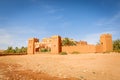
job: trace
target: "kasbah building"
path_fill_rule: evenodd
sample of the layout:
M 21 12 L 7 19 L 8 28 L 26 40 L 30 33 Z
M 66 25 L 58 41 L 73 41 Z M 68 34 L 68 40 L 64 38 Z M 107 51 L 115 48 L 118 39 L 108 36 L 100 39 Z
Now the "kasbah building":
M 60 52 L 64 52 L 71 53 L 75 51 L 77 52 L 84 53 L 96 53 L 107 52 L 111 52 L 113 50 L 112 41 L 112 35 L 110 34 L 102 34 L 100 37 L 100 44 L 98 45 L 89 44 L 85 41 L 79 41 L 76 45 L 72 46 L 62 46 L 62 42 L 61 37 L 57 35 L 55 36 L 49 37 L 51 38 L 45 38 L 41 40 L 43 41 L 39 42 L 39 39 L 35 38 L 30 38 L 28 41 L 28 45 L 27 54 L 34 54 L 41 51 L 40 50 L 40 49 L 45 48 L 52 51 L 49 52 L 52 54 L 59 54 Z

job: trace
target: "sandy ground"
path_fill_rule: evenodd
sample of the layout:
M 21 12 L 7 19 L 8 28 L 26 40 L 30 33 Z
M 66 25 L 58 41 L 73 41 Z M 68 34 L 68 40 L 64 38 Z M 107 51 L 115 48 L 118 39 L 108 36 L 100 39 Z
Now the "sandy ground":
M 120 54 L 115 53 L 105 54 L 100 53 L 94 54 L 95 53 L 91 53 L 89 54 L 78 54 L 60 55 L 43 54 L 27 55 L 4 56 L 0 56 L 0 79 L 11 80 L 10 75 L 13 78 L 18 75 L 21 76 L 16 78 L 19 78 L 14 80 L 25 80 L 29 79 L 34 80 L 71 80 L 120 80 Z M 15 75 L 16 73 L 17 75 Z M 26 78 L 25 76 L 26 74 Z

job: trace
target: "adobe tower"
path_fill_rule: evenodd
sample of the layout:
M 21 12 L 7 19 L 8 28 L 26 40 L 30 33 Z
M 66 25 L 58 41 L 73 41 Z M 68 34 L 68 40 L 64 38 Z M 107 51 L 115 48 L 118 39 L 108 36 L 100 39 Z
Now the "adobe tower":
M 61 41 L 61 37 L 59 36 L 52 36 L 51 39 L 52 39 L 51 52 L 52 53 L 60 53 L 62 50 Z
M 110 34 L 103 34 L 100 36 L 100 40 L 102 47 L 103 45 L 103 52 L 109 52 L 113 50 L 112 41 L 112 35 Z
M 39 42 L 39 39 L 35 38 L 32 38 L 28 40 L 28 43 L 27 54 L 34 54 L 35 52 L 35 42 Z

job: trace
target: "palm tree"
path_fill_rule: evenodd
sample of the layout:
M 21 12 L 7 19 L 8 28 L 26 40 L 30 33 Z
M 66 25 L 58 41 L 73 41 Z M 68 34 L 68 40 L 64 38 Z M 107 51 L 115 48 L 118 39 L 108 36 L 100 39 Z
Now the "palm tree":
M 76 45 L 76 42 L 71 39 L 67 38 L 64 38 L 62 41 L 62 45 L 65 46 L 71 46 Z

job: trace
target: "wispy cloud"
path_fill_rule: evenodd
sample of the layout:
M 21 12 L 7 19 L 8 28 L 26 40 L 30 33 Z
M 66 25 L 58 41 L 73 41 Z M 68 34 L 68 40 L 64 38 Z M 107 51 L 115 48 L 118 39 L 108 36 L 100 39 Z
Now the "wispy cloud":
M 103 18 L 98 21 L 96 25 L 101 26 L 105 26 L 114 24 L 114 25 L 119 21 L 120 21 L 120 10 L 119 12 L 112 16 L 113 17 L 107 18 Z M 119 24 L 120 27 L 120 22 Z
M 69 22 L 67 21 L 63 21 L 65 22 L 61 23 L 61 26 L 63 29 L 71 27 L 73 25 Z
M 46 12 L 52 14 L 63 11 L 63 9 L 52 7 L 54 6 L 48 5 L 42 5 L 42 6 Z
M 8 46 L 12 44 L 11 43 L 13 36 L 7 32 L 8 31 L 4 29 L 0 29 L 0 49 L 5 49 L 7 45 Z
M 12 34 L 11 36 L 5 29 L 0 29 L 0 44 L 9 44 L 12 38 Z
M 36 33 L 35 29 L 27 27 L 21 26 L 23 27 L 19 26 L 14 26 L 16 27 L 8 27 L 4 29 L 9 30 L 8 32 L 15 34 L 25 34 L 34 33 L 32 34 Z
M 19 47 L 23 46 L 27 46 L 27 42 L 28 38 L 34 37 L 38 37 L 39 39 L 39 36 L 46 34 L 45 35 L 47 34 L 46 31 L 37 29 L 30 28 L 28 27 L 24 27 L 24 30 L 23 27 L 10 27 L 12 28 L 7 27 L 5 28 L 0 28 L 0 49 L 5 49 L 9 46 L 17 47 L 15 46 Z
M 120 27 L 120 11 L 117 11 L 119 12 L 110 17 L 104 17 L 99 20 L 96 24 L 96 27 L 100 27 L 101 29 L 101 31 L 113 34 L 113 40 L 119 38 L 120 38 L 120 29 L 119 31 Z M 91 41 L 92 41 L 92 40 L 91 39 Z
M 58 20 L 63 18 L 63 16 L 61 14 L 60 16 L 56 16 L 55 19 Z

